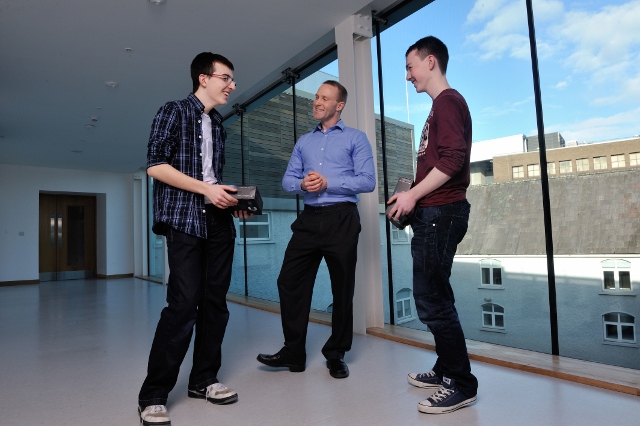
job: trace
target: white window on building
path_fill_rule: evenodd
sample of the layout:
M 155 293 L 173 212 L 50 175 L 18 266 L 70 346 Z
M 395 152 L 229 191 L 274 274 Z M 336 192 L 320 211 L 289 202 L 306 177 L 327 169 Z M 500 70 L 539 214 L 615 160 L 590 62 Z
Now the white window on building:
M 525 178 L 524 177 L 524 166 L 513 166 L 512 169 L 512 175 L 513 179 Z
M 333 311 L 333 303 L 331 303 L 331 305 L 330 303 L 326 309 L 327 314 L 328 313 L 332 313 Z
M 636 152 L 634 153 L 630 153 L 629 158 L 630 156 L 630 166 L 640 166 L 640 152 Z
M 559 170 L 560 174 L 563 174 L 572 173 L 572 164 L 571 160 L 567 160 L 565 161 L 560 161 L 559 164 Z
M 548 175 L 555 175 L 556 173 L 556 168 L 555 163 L 547 163 L 547 171 Z
M 589 171 L 590 167 L 589 166 L 589 159 L 585 158 L 581 159 L 577 159 L 576 162 L 576 168 L 578 172 L 580 172 Z
M 609 259 L 602 262 L 603 276 L 603 290 L 616 290 L 631 291 L 631 278 L 630 274 L 631 270 L 631 262 L 619 259 Z
M 611 156 L 611 160 L 612 168 L 622 168 L 626 167 L 626 163 L 624 154 L 619 154 L 617 155 L 613 155 Z
M 403 288 L 396 293 L 396 323 L 398 324 L 410 321 L 414 319 L 412 311 L 412 291 L 408 288 Z
M 269 211 L 265 213 L 245 219 L 244 224 L 242 219 L 236 219 L 238 224 L 239 233 L 237 239 L 239 244 L 244 243 L 245 234 L 247 242 L 266 242 L 271 240 L 271 220 Z
M 531 164 L 527 166 L 527 171 L 528 177 L 539 177 L 540 175 L 540 168 L 539 164 Z
M 600 157 L 595 157 L 593 158 L 594 166 L 594 170 L 602 170 L 607 169 L 607 160 L 606 156 L 602 156 Z
M 410 226 L 406 226 L 403 230 L 398 229 L 395 225 L 391 224 L 390 230 L 391 234 L 391 244 L 409 244 L 413 236 L 413 232 Z
M 504 323 L 504 308 L 499 305 L 491 303 L 487 303 L 482 305 L 482 325 L 484 328 L 499 329 L 504 330 L 505 326 Z
M 497 260 L 493 259 L 484 259 L 480 261 L 481 273 L 481 285 L 502 286 L 502 271 L 501 262 Z
M 619 312 L 612 312 L 603 315 L 604 335 L 604 341 L 623 343 L 636 343 L 635 322 L 635 318 L 631 315 Z

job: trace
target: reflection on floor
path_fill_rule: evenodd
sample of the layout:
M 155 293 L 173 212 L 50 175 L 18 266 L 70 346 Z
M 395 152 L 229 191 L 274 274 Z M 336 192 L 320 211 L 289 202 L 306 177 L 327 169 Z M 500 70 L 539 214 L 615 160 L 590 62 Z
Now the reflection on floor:
M 450 414 L 435 416 L 418 413 L 415 405 L 429 393 L 406 384 L 407 372 L 428 370 L 435 359 L 435 353 L 371 336 L 356 335 L 352 351 L 345 357 L 352 373 L 349 378 L 337 380 L 330 377 L 320 350 L 329 333 L 328 326 L 316 324 L 309 325 L 307 370 L 303 373 L 271 370 L 255 361 L 257 353 L 277 351 L 283 343 L 279 315 L 230 303 L 231 316 L 223 349 L 223 366 L 218 379 L 239 392 L 239 402 L 229 406 L 217 406 L 187 397 L 186 390 L 191 351 L 187 355 L 176 387 L 170 396 L 168 405 L 174 426 L 221 425 L 508 425 L 570 425 L 637 424 L 640 402 L 638 397 L 472 361 L 472 367 L 480 382 L 478 402 L 471 406 Z M 116 280 L 79 280 L 0 288 L 0 425 L 138 425 L 136 409 L 137 393 L 145 374 L 146 360 L 159 314 L 164 304 L 165 286 L 132 278 Z

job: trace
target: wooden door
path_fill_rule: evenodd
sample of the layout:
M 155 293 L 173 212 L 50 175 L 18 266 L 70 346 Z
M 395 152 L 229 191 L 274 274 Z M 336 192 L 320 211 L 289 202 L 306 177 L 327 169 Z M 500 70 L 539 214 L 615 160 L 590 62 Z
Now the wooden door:
M 39 221 L 39 261 L 40 281 L 75 279 L 87 278 L 95 276 L 96 264 L 96 199 L 92 196 L 78 196 L 62 194 L 40 194 Z

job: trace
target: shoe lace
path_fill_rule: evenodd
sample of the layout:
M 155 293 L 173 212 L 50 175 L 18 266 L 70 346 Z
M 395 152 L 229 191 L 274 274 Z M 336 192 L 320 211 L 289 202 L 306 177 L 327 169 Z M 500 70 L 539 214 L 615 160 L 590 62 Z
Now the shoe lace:
M 214 383 L 214 384 L 207 386 L 206 390 L 205 401 L 205 403 L 210 396 L 214 396 L 219 392 L 223 392 L 228 390 L 226 386 L 221 383 Z
M 443 386 L 438 389 L 430 398 L 430 399 L 434 400 L 434 402 L 438 403 L 440 402 L 455 392 L 455 389 L 447 388 Z
M 431 371 L 424 373 L 420 373 L 415 377 L 418 379 L 429 378 L 434 377 L 436 376 L 435 372 L 431 370 Z

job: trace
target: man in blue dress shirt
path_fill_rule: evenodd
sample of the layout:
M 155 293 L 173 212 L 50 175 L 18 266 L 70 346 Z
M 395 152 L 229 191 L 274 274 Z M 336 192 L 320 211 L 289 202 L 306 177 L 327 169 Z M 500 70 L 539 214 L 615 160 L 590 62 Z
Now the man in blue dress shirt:
M 321 122 L 313 131 L 302 136 L 295 146 L 282 182 L 285 191 L 304 195 L 304 210 L 291 226 L 293 234 L 286 250 L 278 281 L 285 346 L 275 355 L 259 354 L 257 360 L 271 367 L 286 367 L 293 372 L 304 371 L 306 363 L 306 337 L 314 283 L 321 260 L 325 259 L 330 275 L 333 298 L 332 333 L 322 350 L 332 377 L 345 379 L 350 373 L 343 359 L 345 352 L 351 349 L 353 330 L 353 300 L 358 240 L 361 227 L 357 205 L 359 193 L 372 192 L 377 184 L 371 146 L 364 132 L 345 126 L 340 116 L 347 99 L 347 91 L 340 83 L 330 80 L 323 83 L 317 91 L 313 105 L 313 116 Z

